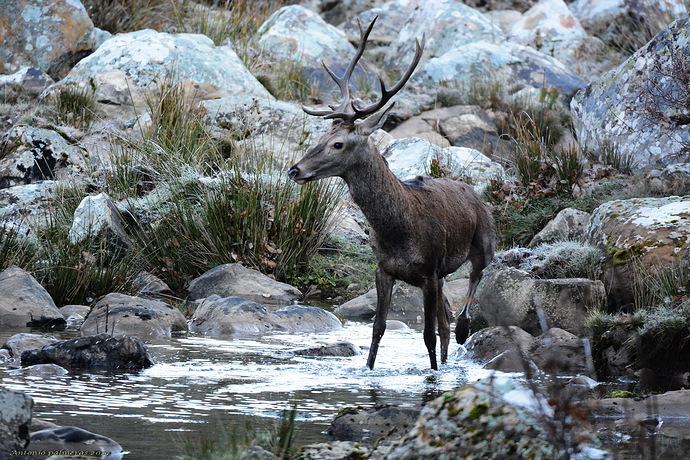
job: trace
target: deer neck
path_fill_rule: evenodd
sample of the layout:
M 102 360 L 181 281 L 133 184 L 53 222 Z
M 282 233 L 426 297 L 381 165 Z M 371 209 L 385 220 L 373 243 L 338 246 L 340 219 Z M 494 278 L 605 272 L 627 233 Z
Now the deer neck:
M 365 155 L 365 159 L 343 176 L 354 202 L 359 206 L 371 226 L 377 234 L 382 235 L 393 233 L 399 236 L 408 226 L 410 215 L 406 198 L 407 191 L 403 183 L 392 173 L 383 157 L 374 146 L 370 144 L 369 148 L 373 150 L 370 155 Z

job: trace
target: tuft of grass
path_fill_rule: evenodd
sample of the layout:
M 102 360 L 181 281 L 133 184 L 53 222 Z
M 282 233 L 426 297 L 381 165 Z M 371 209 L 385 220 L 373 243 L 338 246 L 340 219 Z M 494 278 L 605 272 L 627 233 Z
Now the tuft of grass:
M 95 115 L 95 89 L 90 86 L 84 86 L 68 85 L 60 89 L 53 97 L 54 117 L 57 122 L 71 125 L 83 129 L 88 129 L 94 121 Z
M 83 0 L 81 1 L 95 26 L 114 34 L 150 28 L 160 31 L 166 31 L 170 28 L 176 5 L 181 1 L 179 0 Z

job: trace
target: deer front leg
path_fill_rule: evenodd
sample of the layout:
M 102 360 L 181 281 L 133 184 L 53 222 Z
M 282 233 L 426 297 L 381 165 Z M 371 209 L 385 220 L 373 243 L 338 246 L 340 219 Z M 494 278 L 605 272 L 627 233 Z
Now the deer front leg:
M 424 302 L 424 339 L 429 355 L 431 368 L 437 371 L 438 367 L 436 357 L 436 341 L 435 324 L 439 303 L 439 294 L 438 290 L 439 284 L 437 279 L 427 279 L 422 286 Z
M 438 333 L 440 338 L 441 352 L 441 363 L 445 364 L 447 360 L 450 337 L 450 328 L 448 310 L 446 305 L 448 302 L 443 292 L 443 287 L 444 281 L 442 278 L 438 280 L 436 313 L 438 324 Z
M 367 362 L 367 366 L 371 369 L 373 369 L 380 341 L 385 332 L 386 326 L 386 320 L 390 304 L 394 280 L 395 279 L 379 267 L 376 271 L 377 304 L 373 328 L 373 332 L 371 345 Z

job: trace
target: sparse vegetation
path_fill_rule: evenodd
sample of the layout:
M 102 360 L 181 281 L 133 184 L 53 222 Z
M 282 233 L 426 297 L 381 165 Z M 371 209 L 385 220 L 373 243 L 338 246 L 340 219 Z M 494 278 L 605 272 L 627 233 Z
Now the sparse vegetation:
M 95 88 L 88 86 L 82 86 L 68 85 L 60 89 L 53 95 L 54 117 L 57 123 L 63 123 L 83 129 L 88 129 L 94 120 L 95 114 Z

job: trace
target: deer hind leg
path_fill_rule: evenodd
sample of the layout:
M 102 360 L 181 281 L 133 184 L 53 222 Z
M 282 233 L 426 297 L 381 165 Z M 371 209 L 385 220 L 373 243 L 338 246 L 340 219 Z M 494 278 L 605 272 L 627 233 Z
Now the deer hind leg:
M 484 268 L 489 265 L 493 258 L 494 250 L 494 239 L 488 238 L 480 242 L 479 248 L 470 253 L 469 259 L 472 265 L 472 270 L 469 277 L 470 281 L 465 303 L 457 318 L 455 334 L 457 343 L 463 344 L 470 334 L 470 322 L 469 309 L 476 291 L 478 285 L 482 278 Z
M 443 287 L 444 281 L 442 278 L 438 280 L 436 313 L 438 325 L 438 334 L 440 339 L 441 351 L 441 363 L 445 364 L 447 360 L 449 343 L 450 341 L 450 320 L 452 317 L 449 307 L 450 304 L 443 293 Z
M 438 368 L 436 356 L 436 339 L 435 324 L 437 316 L 438 307 L 440 303 L 439 298 L 439 283 L 437 279 L 429 279 L 424 281 L 422 288 L 424 301 L 424 332 L 423 334 L 425 343 L 429 356 L 431 368 L 437 370 Z
M 371 369 L 373 369 L 380 341 L 385 332 L 386 326 L 386 320 L 390 304 L 394 280 L 392 276 L 385 272 L 381 268 L 377 268 L 376 273 L 377 304 L 373 328 L 372 341 L 367 362 L 367 366 Z

